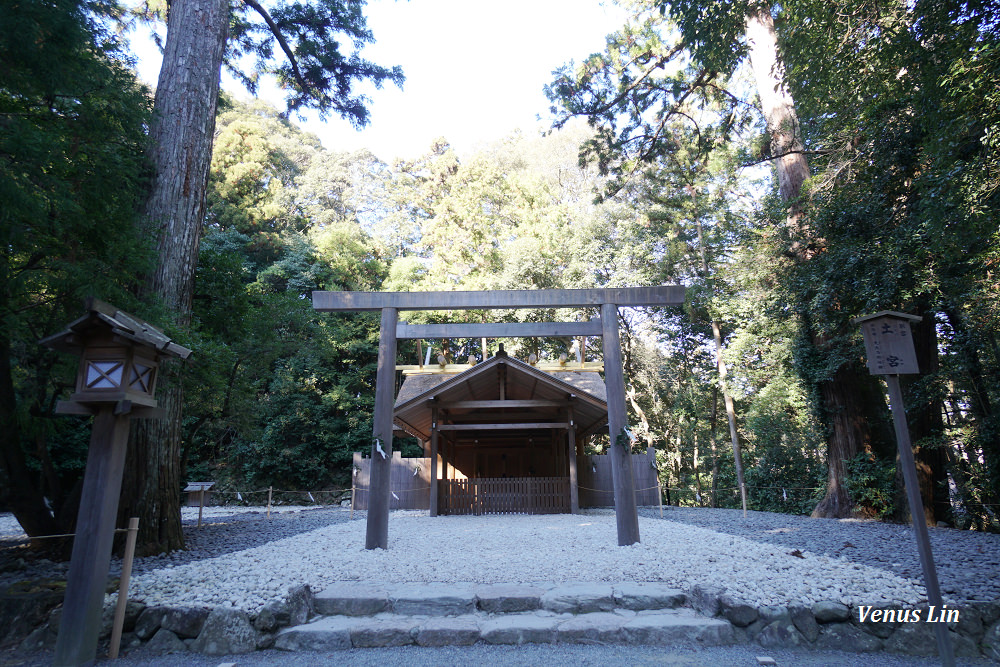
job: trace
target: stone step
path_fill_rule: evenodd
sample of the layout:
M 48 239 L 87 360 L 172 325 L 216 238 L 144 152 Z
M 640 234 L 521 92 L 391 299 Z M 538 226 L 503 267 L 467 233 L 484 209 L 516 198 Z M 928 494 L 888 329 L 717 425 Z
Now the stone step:
M 369 616 L 383 612 L 406 616 L 456 616 L 475 612 L 496 613 L 512 613 L 539 610 L 576 614 L 625 610 L 634 612 L 677 608 L 685 603 L 685 595 L 681 591 L 656 582 L 609 584 L 594 583 L 472 584 L 431 583 L 394 585 L 358 582 L 340 582 L 314 596 L 316 613 L 334 616 Z
M 579 613 L 558 613 L 540 609 L 534 611 L 496 614 L 472 613 L 450 616 L 427 616 L 380 613 L 373 616 L 322 616 L 306 624 L 283 629 L 276 637 L 274 647 L 291 651 L 325 651 L 341 649 L 398 646 L 413 644 L 423 646 L 463 646 L 483 642 L 491 644 L 560 643 L 586 644 L 594 642 L 648 645 L 725 645 L 735 643 L 732 625 L 723 620 L 704 617 L 688 609 L 634 611 L 625 609 Z

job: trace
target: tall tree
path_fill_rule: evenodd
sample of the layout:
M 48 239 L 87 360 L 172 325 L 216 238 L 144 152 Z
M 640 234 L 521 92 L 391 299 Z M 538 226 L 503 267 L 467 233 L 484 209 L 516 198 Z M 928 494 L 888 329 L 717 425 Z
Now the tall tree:
M 361 126 L 369 121 L 364 99 L 351 90 L 358 81 L 370 81 L 379 86 L 386 80 L 401 84 L 403 77 L 399 68 L 387 69 L 363 60 L 356 52 L 373 39 L 362 13 L 364 0 L 323 0 L 279 6 L 269 10 L 255 0 L 247 0 L 232 7 L 227 0 L 176 0 L 167 6 L 167 34 L 154 107 L 150 155 L 155 171 L 145 210 L 148 228 L 158 240 L 158 264 L 146 281 L 145 292 L 160 299 L 175 319 L 174 325 L 183 331 L 190 322 L 192 292 L 201 235 L 221 70 L 224 62 L 253 90 L 259 73 L 273 74 L 288 93 L 289 111 L 311 106 L 324 115 L 334 112 Z M 175 377 L 165 375 L 158 397 L 167 414 L 163 420 L 151 420 L 133 432 L 119 516 L 140 516 L 139 553 L 167 551 L 184 546 L 179 517 L 179 473 L 182 390 Z M 238 69 L 242 55 L 256 59 L 252 73 Z M 346 54 L 340 42 L 347 38 L 355 50 Z M 281 59 L 271 58 L 275 45 L 281 51 Z
M 707 66 L 683 67 L 687 52 L 682 43 L 668 40 L 673 30 L 671 24 L 654 15 L 640 17 L 609 38 L 606 53 L 593 55 L 578 68 L 566 67 L 548 88 L 549 98 L 560 105 L 556 126 L 560 126 L 575 116 L 583 116 L 598 130 L 595 138 L 584 144 L 581 161 L 596 161 L 602 172 L 614 172 L 606 197 L 631 188 L 643 190 L 637 203 L 651 209 L 666 206 L 695 223 L 699 266 L 693 272 L 706 281 L 710 280 L 700 208 L 680 202 L 697 199 L 695 182 L 708 179 L 708 159 L 734 128 L 748 122 L 737 98 L 726 93 L 717 74 Z M 720 322 L 711 319 L 716 351 L 716 365 L 726 408 L 738 486 L 746 503 L 742 456 L 734 404 L 727 384 Z
M 783 207 L 783 236 L 787 242 L 782 252 L 800 263 L 812 259 L 819 241 L 809 228 L 802 198 L 802 186 L 810 174 L 802 132 L 785 75 L 785 67 L 774 25 L 772 3 L 749 1 L 729 3 L 696 0 L 674 2 L 653 2 L 646 6 L 656 6 L 676 20 L 683 45 L 690 49 L 695 69 L 686 76 L 692 89 L 707 76 L 710 85 L 735 73 L 745 60 L 752 68 L 764 128 L 761 156 L 774 166 L 778 195 Z M 816 510 L 817 516 L 846 516 L 852 512 L 851 502 L 842 486 L 844 459 L 872 446 L 862 389 L 873 386 L 855 361 L 831 363 L 825 376 L 815 378 L 830 432 L 828 454 L 830 477 L 828 495 Z M 636 101 L 639 108 L 649 109 L 685 88 L 676 86 L 672 89 L 648 85 L 639 77 L 622 78 L 625 99 Z M 646 131 L 629 135 L 636 146 L 627 146 L 635 156 L 645 159 L 657 153 L 656 143 L 671 146 L 659 133 Z M 826 335 L 812 329 L 808 305 L 801 304 L 803 333 L 821 353 L 831 358 Z M 732 99 L 728 107 L 734 111 L 722 116 L 722 128 L 728 129 L 742 105 L 731 92 L 726 92 Z M 632 117 L 642 117 L 633 110 Z
M 889 308 L 922 314 L 926 320 L 916 332 L 922 372 L 906 389 L 918 460 L 928 521 L 948 520 L 945 458 L 954 474 L 966 479 L 965 456 L 987 463 L 980 471 L 996 470 L 996 419 L 990 408 L 997 383 L 984 379 L 996 370 L 996 321 L 990 318 L 992 299 L 978 287 L 986 275 L 978 248 L 988 248 L 997 228 L 996 180 L 990 165 L 997 155 L 990 128 L 996 126 L 997 55 L 996 3 L 930 2 L 881 5 L 844 2 L 837 13 L 823 12 L 807 1 L 787 4 L 784 45 L 790 54 L 790 78 L 812 149 L 817 176 L 810 187 L 811 223 L 823 249 L 810 262 L 797 265 L 795 280 L 810 282 L 809 299 L 816 303 L 837 302 L 842 313 L 859 314 Z M 988 517 L 980 503 L 995 502 L 998 486 L 982 477 L 975 485 L 958 484 L 959 495 L 968 500 L 966 516 Z M 977 412 L 954 413 L 950 436 L 939 419 L 949 393 L 984 398 L 974 403 Z M 813 321 L 829 332 L 837 326 L 815 308 Z M 879 455 L 894 458 L 894 448 Z M 834 348 L 848 349 L 841 341 Z M 822 59 L 809 56 L 822 51 Z
M 779 197 L 786 206 L 786 225 L 792 240 L 788 253 L 799 261 L 808 261 L 812 257 L 819 242 L 806 227 L 801 188 L 810 174 L 797 112 L 787 81 L 784 60 L 780 51 L 770 5 L 751 6 L 746 9 L 746 35 L 750 61 L 762 110 L 766 119 L 770 154 L 778 182 Z M 854 512 L 854 504 L 845 487 L 846 462 L 872 447 L 868 416 L 863 397 L 872 393 L 858 390 L 872 385 L 866 374 L 857 362 L 848 361 L 833 369 L 831 376 L 820 379 L 819 386 L 830 431 L 827 449 L 827 494 L 814 510 L 812 516 L 839 518 L 849 516 Z M 807 319 L 806 326 L 813 345 L 821 349 L 829 343 L 824 335 L 812 329 Z

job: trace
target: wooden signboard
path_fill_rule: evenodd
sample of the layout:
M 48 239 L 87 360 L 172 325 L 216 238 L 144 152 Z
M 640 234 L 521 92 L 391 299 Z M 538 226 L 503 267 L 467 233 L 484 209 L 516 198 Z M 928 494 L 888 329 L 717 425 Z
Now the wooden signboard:
M 883 311 L 873 315 L 857 319 L 862 328 L 866 348 L 868 368 L 873 375 L 887 375 L 918 374 L 919 370 L 910 328 L 911 322 L 920 321 L 919 317 L 892 311 Z
M 889 401 L 896 433 L 900 468 L 902 473 L 928 600 L 932 607 L 941 607 L 943 602 L 924 515 L 913 451 L 909 434 L 899 375 L 920 373 L 910 329 L 911 322 L 918 322 L 923 318 L 895 311 L 882 311 L 869 316 L 858 318 L 854 321 L 861 325 L 871 374 L 884 376 L 889 392 Z M 954 656 L 947 624 L 937 622 L 934 628 L 942 664 L 949 666 L 955 665 Z

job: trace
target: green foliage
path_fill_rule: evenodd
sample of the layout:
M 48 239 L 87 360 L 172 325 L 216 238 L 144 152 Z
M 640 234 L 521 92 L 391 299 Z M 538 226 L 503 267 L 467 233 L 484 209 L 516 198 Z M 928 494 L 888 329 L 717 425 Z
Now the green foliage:
M 1000 48 L 986 4 L 919 1 L 903 6 L 797 0 L 772 8 L 814 175 L 804 189 L 802 239 L 785 227 L 786 206 L 739 163 L 759 159 L 760 115 L 743 84 L 745 2 L 634 2 L 635 18 L 608 38 L 606 51 L 557 70 L 547 92 L 556 109 L 556 130 L 543 138 L 514 134 L 461 159 L 443 138 L 417 159 L 385 164 L 367 152 L 333 153 L 266 104 L 224 100 L 220 108 L 188 344 L 199 352 L 185 379 L 184 455 L 188 472 L 238 488 L 266 486 L 303 491 L 347 486 L 352 452 L 370 448 L 377 342 L 375 317 L 317 315 L 308 298 L 313 290 L 539 289 L 684 283 L 689 289 L 685 307 L 624 313 L 621 324 L 633 447 L 654 446 L 674 502 L 708 505 L 740 506 L 722 391 L 733 396 L 752 509 L 807 513 L 815 504 L 828 475 L 823 383 L 861 360 L 863 347 L 852 317 L 887 308 L 923 313 L 938 336 L 926 377 L 905 387 L 924 441 L 945 447 L 964 522 L 985 530 L 1000 488 L 999 251 Z M 88 291 L 142 313 L 127 290 L 148 257 L 132 233 L 149 100 L 127 71 L 116 45 L 84 5 L 17 5 L 0 23 L 0 208 L 2 336 L 16 408 L 3 415 L 28 458 L 26 469 L 59 499 L 81 466 L 85 443 L 76 420 L 48 418 L 72 364 L 36 349 L 33 341 L 71 319 L 78 297 Z M 370 39 L 358 1 L 283 5 L 269 13 L 300 68 L 274 64 L 275 37 L 253 3 L 235 8 L 228 60 L 257 59 L 242 77 L 252 88 L 257 73 L 274 73 L 288 85 L 290 110 L 312 105 L 365 124 L 364 100 L 349 90 L 358 79 L 401 82 L 398 72 L 364 63 L 355 52 Z M 890 515 L 895 491 L 891 464 L 865 454 L 848 461 L 847 487 L 856 503 L 881 519 Z M 415 313 L 410 321 L 532 321 L 587 319 L 593 309 Z M 509 353 L 552 358 L 570 350 L 572 340 L 509 340 Z M 479 340 L 426 341 L 455 361 L 481 355 Z M 878 455 L 886 443 L 883 399 L 872 393 L 871 446 Z M 722 377 L 716 363 L 713 327 L 718 327 L 729 375 Z M 786 253 L 795 240 L 808 250 L 794 258 Z
M 36 342 L 80 316 L 83 296 L 95 295 L 133 312 L 144 313 L 130 292 L 138 273 L 148 267 L 149 249 L 134 231 L 136 211 L 143 184 L 145 137 L 151 102 L 147 92 L 137 81 L 115 37 L 104 30 L 99 12 L 110 8 L 99 3 L 58 0 L 54 2 L 5 2 L 0 10 L 0 228 L 0 402 L 0 423 L 3 429 L 4 475 L 15 480 L 3 485 L 5 492 L 16 484 L 20 492 L 46 494 L 59 514 L 83 466 L 87 441 L 80 434 L 80 420 L 54 417 L 52 409 L 76 374 L 75 360 L 42 349 Z M 25 455 L 27 469 L 20 469 L 17 460 Z
M 241 468 L 242 478 L 253 484 L 272 484 L 285 489 L 316 489 L 336 483 L 348 485 L 352 452 L 369 450 L 371 441 L 374 379 L 377 359 L 377 328 L 370 317 L 356 318 L 341 316 L 334 324 L 333 331 L 323 332 L 314 324 L 309 327 L 313 341 L 325 341 L 314 349 L 299 349 L 291 356 L 276 360 L 266 391 L 267 399 L 260 407 L 260 437 L 237 448 L 236 462 Z
M 732 68 L 730 61 L 725 65 L 693 61 L 687 43 L 683 42 L 675 24 L 664 18 L 665 13 L 654 11 L 653 3 L 637 2 L 636 17 L 620 30 L 608 37 L 606 52 L 594 54 L 578 65 L 569 64 L 557 70 L 555 80 L 545 88 L 557 126 L 562 128 L 571 118 L 584 117 L 595 130 L 594 135 L 581 145 L 580 164 L 595 164 L 602 175 L 608 176 L 604 193 L 613 195 L 638 177 L 649 164 L 667 165 L 673 161 L 691 162 L 677 153 L 692 154 L 700 158 L 756 120 L 751 106 L 725 89 L 726 79 Z M 712 7 L 729 11 L 731 3 L 708 3 Z M 696 29 L 704 36 L 706 27 L 699 16 Z M 728 60 L 735 54 L 727 43 L 723 48 Z
M 201 362 L 186 377 L 185 459 L 189 475 L 196 471 L 232 487 L 271 486 L 286 490 L 315 490 L 348 484 L 351 453 L 369 448 L 377 344 L 377 320 L 367 316 L 327 316 L 314 312 L 309 298 L 313 290 L 379 290 L 387 274 L 383 248 L 366 233 L 356 218 L 353 194 L 356 160 L 364 164 L 368 157 L 328 153 L 317 142 L 265 105 L 230 102 L 220 119 L 220 136 L 229 139 L 217 142 L 210 181 L 209 226 L 201 244 L 195 289 L 194 328 Z
M 860 511 L 871 518 L 883 519 L 892 515 L 895 510 L 895 479 L 896 467 L 894 462 L 878 460 L 872 453 L 863 452 L 846 462 L 848 472 L 845 478 L 845 484 L 849 494 Z
M 368 99 L 352 90 L 361 82 L 369 82 L 379 89 L 386 80 L 400 87 L 405 79 L 399 66 L 386 68 L 363 59 L 359 52 L 365 45 L 375 41 L 362 12 L 366 0 L 312 0 L 307 2 L 292 2 L 275 7 L 268 12 L 256 2 L 239 3 L 234 9 L 231 22 L 229 44 L 226 56 L 226 68 L 254 94 L 260 75 L 274 75 L 280 87 L 288 92 L 287 105 L 289 112 L 308 107 L 317 109 L 323 118 L 333 111 L 359 128 L 369 124 Z M 244 59 L 255 64 L 251 71 L 244 70 Z M 275 58 L 275 45 L 285 57 Z
M 848 2 L 836 13 L 819 11 L 815 2 L 789 4 L 783 32 L 790 76 L 809 146 L 817 152 L 811 191 L 810 223 L 822 249 L 811 261 L 795 266 L 790 276 L 814 326 L 831 338 L 824 357 L 831 368 L 861 353 L 857 333 L 848 318 L 884 309 L 911 311 L 939 322 L 940 363 L 924 369 L 938 386 L 953 386 L 953 398 L 969 401 L 970 410 L 956 415 L 955 430 L 974 435 L 970 458 L 983 457 L 992 473 L 987 495 L 1000 501 L 1000 435 L 995 407 L 999 399 L 995 280 L 988 271 L 997 231 L 1000 196 L 996 174 L 997 89 L 1000 82 L 997 23 L 985 4 L 918 2 L 909 7 Z M 975 497 L 974 487 L 961 491 Z

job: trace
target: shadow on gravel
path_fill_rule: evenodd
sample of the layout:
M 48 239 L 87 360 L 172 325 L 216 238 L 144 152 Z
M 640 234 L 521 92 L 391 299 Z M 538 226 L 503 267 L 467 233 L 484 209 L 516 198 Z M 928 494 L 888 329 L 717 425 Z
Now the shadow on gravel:
M 350 511 L 338 507 L 306 509 L 290 512 L 272 512 L 270 519 L 264 511 L 243 512 L 226 515 L 214 515 L 203 518 L 201 528 L 197 527 L 197 519 L 184 518 L 183 525 L 187 550 L 194 551 L 203 549 L 211 551 L 213 557 L 256 547 L 279 540 L 289 538 L 329 526 L 352 521 Z M 365 512 L 355 512 L 353 520 L 362 532 L 365 528 Z M 259 530 L 254 530 L 255 524 L 259 526 Z

